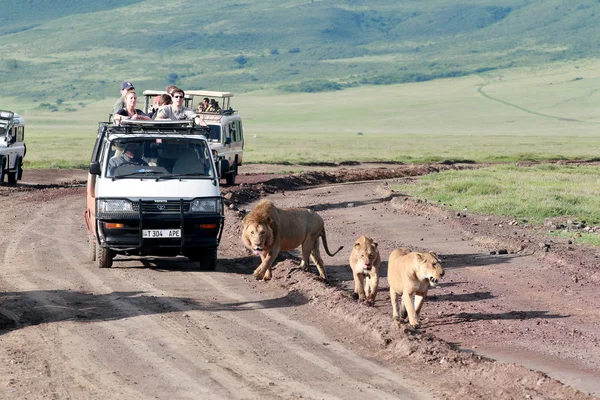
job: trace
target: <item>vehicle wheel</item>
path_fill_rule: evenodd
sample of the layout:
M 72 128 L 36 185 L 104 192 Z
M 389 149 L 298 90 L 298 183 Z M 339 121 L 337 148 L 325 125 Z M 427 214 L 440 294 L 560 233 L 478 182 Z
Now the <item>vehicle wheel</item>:
M 9 185 L 16 185 L 17 183 L 17 171 L 11 171 L 13 172 L 8 172 L 7 175 L 8 179 L 7 180 Z
M 5 170 L 4 167 L 4 159 L 2 158 L 0 158 L 0 185 L 4 183 Z
M 213 271 L 216 269 L 217 255 L 217 247 L 213 248 L 209 248 L 202 250 L 198 261 L 200 262 L 200 270 L 207 271 Z
M 17 180 L 22 180 L 23 172 L 23 162 L 21 158 L 18 163 L 17 172 Z
M 235 185 L 235 182 L 238 170 L 237 161 L 235 161 L 234 164 L 234 166 L 231 172 L 226 175 L 226 183 L 229 185 Z
M 96 259 L 99 268 L 111 268 L 113 263 L 114 252 L 108 248 L 97 245 L 96 248 L 97 248 Z
M 97 252 L 95 239 L 91 234 L 88 239 L 88 258 L 91 262 L 96 261 L 96 252 Z

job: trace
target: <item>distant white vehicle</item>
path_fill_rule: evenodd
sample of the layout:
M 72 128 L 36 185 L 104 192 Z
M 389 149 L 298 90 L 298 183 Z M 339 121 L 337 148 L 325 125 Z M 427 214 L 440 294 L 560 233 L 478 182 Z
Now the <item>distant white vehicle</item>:
M 25 124 L 24 119 L 19 115 L 7 110 L 0 110 L 0 184 L 3 184 L 6 174 L 9 185 L 15 185 L 17 181 L 22 179 L 23 169 L 23 162 L 26 152 L 26 147 L 24 142 Z
M 231 107 L 231 99 L 234 93 L 226 92 L 195 90 L 186 90 L 184 106 L 197 111 L 197 106 L 205 98 L 217 101 L 220 108 L 217 112 L 196 112 L 206 126 L 197 125 L 196 129 L 203 131 L 209 143 L 221 178 L 225 179 L 227 184 L 234 185 L 239 168 L 243 162 L 244 137 L 241 117 L 238 112 Z M 147 90 L 142 93 L 146 98 L 144 111 L 148 113 L 152 111 L 153 100 L 155 96 L 165 94 L 165 91 Z M 229 169 L 225 168 L 221 165 L 223 160 L 228 160 Z

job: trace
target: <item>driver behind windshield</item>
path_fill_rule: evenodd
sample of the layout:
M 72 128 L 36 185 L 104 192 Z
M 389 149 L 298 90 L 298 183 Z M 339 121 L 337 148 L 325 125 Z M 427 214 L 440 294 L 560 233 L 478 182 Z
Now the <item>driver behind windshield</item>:
M 125 164 L 133 165 L 146 166 L 149 164 L 141 158 L 139 154 L 138 147 L 138 143 L 129 143 L 125 145 L 123 153 L 119 156 L 113 157 L 109 160 L 108 166 L 111 173 L 117 168 L 122 165 L 127 165 Z

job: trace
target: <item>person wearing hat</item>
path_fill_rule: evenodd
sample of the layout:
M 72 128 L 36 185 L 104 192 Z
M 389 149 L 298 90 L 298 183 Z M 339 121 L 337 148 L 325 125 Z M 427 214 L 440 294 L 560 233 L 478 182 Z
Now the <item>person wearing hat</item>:
M 121 92 L 121 96 L 115 103 L 113 107 L 112 114 L 114 115 L 121 109 L 125 108 L 125 95 L 129 90 L 133 90 L 135 89 L 132 83 L 127 81 L 123 81 L 125 82 L 122 82 L 120 92 Z

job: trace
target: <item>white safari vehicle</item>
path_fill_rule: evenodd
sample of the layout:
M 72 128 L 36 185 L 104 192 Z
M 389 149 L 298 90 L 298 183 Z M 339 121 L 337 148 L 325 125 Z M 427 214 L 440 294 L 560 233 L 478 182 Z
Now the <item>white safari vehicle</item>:
M 26 153 L 26 147 L 24 141 L 25 126 L 24 119 L 19 115 L 7 110 L 0 110 L 0 184 L 4 183 L 6 174 L 9 185 L 15 185 L 17 181 L 22 179 L 23 169 L 23 159 Z
M 223 230 L 224 212 L 216 168 L 206 137 L 195 130 L 191 121 L 123 121 L 119 127 L 105 122 L 99 124 L 98 136 L 93 149 L 88 175 L 86 208 L 84 217 L 89 237 L 89 257 L 101 268 L 111 268 L 115 255 L 187 256 L 191 261 L 198 262 L 201 270 L 212 270 L 216 268 L 217 250 Z
M 244 137 L 241 117 L 238 112 L 231 107 L 231 99 L 234 93 L 226 92 L 195 90 L 187 90 L 185 94 L 184 106 L 192 108 L 207 126 L 199 125 L 195 128 L 205 133 L 206 135 L 221 177 L 225 179 L 227 184 L 234 185 L 239 167 L 243 162 Z M 205 98 L 218 102 L 220 109 L 215 112 L 198 112 L 197 107 Z M 151 112 L 153 97 L 167 93 L 163 91 L 147 90 L 143 92 L 146 100 L 145 107 L 145 112 Z M 222 160 L 227 160 L 229 168 L 224 168 Z

